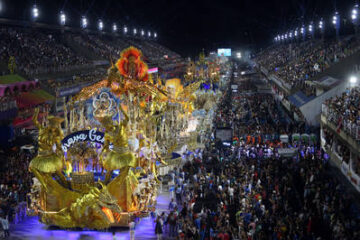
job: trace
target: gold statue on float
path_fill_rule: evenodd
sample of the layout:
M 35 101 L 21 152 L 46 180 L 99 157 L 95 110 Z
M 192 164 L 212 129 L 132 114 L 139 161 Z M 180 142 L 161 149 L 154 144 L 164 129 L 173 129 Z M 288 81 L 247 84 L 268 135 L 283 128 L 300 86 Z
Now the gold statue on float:
M 105 141 L 102 154 L 106 154 L 106 158 L 102 160 L 102 164 L 105 170 L 107 170 L 105 181 L 106 185 L 111 179 L 112 171 L 119 169 L 123 172 L 128 172 L 131 167 L 137 167 L 137 161 L 133 153 L 129 149 L 128 145 L 127 126 L 129 118 L 121 106 L 119 108 L 124 116 L 124 120 L 115 125 L 111 116 L 105 116 L 99 120 L 105 129 Z M 112 148 L 110 151 L 110 142 L 112 144 Z
M 63 138 L 63 133 L 61 127 L 61 123 L 64 119 L 54 116 L 47 116 L 48 123 L 46 127 L 40 124 L 38 120 L 39 114 L 39 108 L 36 108 L 34 113 L 33 120 L 34 125 L 38 128 L 39 132 L 38 137 L 38 154 L 30 163 L 29 168 L 31 172 L 33 172 L 40 181 L 42 179 L 37 176 L 40 174 L 46 174 L 50 175 L 54 174 L 58 177 L 62 184 L 66 184 L 66 180 L 64 176 L 61 172 L 64 166 L 64 157 L 60 143 Z M 57 149 L 53 150 L 54 145 Z

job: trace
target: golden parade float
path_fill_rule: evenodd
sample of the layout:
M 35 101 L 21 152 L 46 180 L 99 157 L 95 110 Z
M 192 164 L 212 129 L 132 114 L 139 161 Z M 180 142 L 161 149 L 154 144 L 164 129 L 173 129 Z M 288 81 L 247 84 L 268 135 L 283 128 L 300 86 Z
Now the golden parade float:
M 148 67 L 142 59 L 141 50 L 131 47 L 122 52 L 119 60 L 109 68 L 107 78 L 93 85 L 84 88 L 64 106 L 64 118 L 49 115 L 42 123 L 38 120 L 39 110 L 35 111 L 33 121 L 39 130 L 38 143 L 38 155 L 30 162 L 29 169 L 36 177 L 36 182 L 31 199 L 33 207 L 41 222 L 47 225 L 68 228 L 104 229 L 114 226 L 127 226 L 134 218 L 144 216 L 155 209 L 158 183 L 158 167 L 173 161 L 172 151 L 179 146 L 182 133 L 188 131 L 196 99 L 195 92 L 203 81 L 196 81 L 183 87 L 179 78 L 169 80 L 153 79 L 148 73 Z

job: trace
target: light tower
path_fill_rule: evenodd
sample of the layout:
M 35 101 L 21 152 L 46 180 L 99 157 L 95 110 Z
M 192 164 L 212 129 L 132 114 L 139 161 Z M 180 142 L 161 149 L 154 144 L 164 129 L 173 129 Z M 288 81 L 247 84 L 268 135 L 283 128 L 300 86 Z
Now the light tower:
M 337 40 L 339 40 L 339 36 L 340 24 L 340 16 L 338 12 L 336 11 L 334 15 L 333 14 L 332 23 L 333 24 L 336 31 L 336 36 Z
M 358 35 L 359 19 L 359 5 L 357 0 L 356 3 L 354 7 L 351 12 L 351 18 L 352 22 L 354 25 L 354 30 L 356 35 Z
M 86 17 L 84 16 L 82 16 L 81 21 L 81 28 L 86 29 L 88 25 L 88 21 Z
M 323 19 L 321 17 L 321 20 L 319 22 L 319 26 L 318 27 L 320 31 L 322 40 L 324 40 L 324 36 L 325 28 Z
M 64 12 L 62 11 L 61 10 L 59 17 L 60 15 L 60 25 L 64 26 L 66 23 L 66 16 Z
M 36 21 L 39 16 L 39 10 L 36 4 L 34 4 L 32 10 L 32 17 L 33 21 Z

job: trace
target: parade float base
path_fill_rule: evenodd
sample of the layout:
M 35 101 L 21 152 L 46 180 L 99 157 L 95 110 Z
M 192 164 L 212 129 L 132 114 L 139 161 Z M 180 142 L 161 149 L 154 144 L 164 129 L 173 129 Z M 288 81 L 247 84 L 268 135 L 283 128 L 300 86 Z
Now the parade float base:
M 101 231 L 85 229 L 72 229 L 68 230 L 55 227 L 50 227 L 40 222 L 39 221 L 37 216 L 30 217 L 28 216 L 22 221 L 16 224 L 10 225 L 11 239 L 15 239 L 30 240 L 34 239 L 41 240 L 46 240 L 50 239 L 55 240 L 61 240 L 65 239 L 70 240 L 76 240 L 83 239 L 90 240 L 113 239 L 112 232 L 115 232 L 115 239 L 130 239 L 130 234 L 128 226 L 115 226 L 105 231 Z M 136 220 L 135 239 L 147 240 L 156 239 L 154 228 L 154 220 L 149 216 Z M 156 207 L 159 212 L 167 212 L 168 205 L 170 201 L 170 197 L 168 192 L 163 192 L 158 194 Z

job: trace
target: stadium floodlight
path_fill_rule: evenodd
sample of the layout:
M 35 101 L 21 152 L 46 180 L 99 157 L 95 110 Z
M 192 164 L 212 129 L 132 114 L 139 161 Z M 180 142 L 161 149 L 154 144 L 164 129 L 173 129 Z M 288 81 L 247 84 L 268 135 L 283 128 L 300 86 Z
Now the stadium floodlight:
M 303 33 L 304 35 L 304 27 L 301 27 L 300 31 L 302 35 Z
M 357 76 L 353 76 L 355 75 L 351 76 L 350 75 L 349 82 L 353 84 L 357 83 L 358 79 Z
M 312 32 L 313 30 L 313 25 L 311 23 L 308 28 L 309 32 Z
M 297 37 L 298 33 L 297 28 L 294 32 L 294 36 Z
M 125 25 L 124 30 L 125 35 L 128 31 L 128 29 Z
M 338 28 L 340 24 L 340 17 L 338 12 L 335 12 L 335 13 L 332 19 L 332 22 L 335 27 Z
M 135 27 L 133 30 L 133 34 L 136 35 L 137 33 L 137 29 Z
M 281 40 L 284 40 L 284 35 L 281 35 Z
M 113 32 L 116 32 L 117 30 L 117 26 L 114 22 L 112 29 L 113 29 Z
M 319 23 L 319 29 L 323 29 L 323 20 L 320 20 Z
M 242 55 L 241 56 L 241 52 L 237 52 L 236 55 L 237 58 L 240 59 L 241 59 Z
M 144 30 L 141 30 L 141 36 L 144 36 L 145 33 Z
M 32 9 L 32 15 L 33 19 L 37 19 L 39 16 L 39 10 L 36 4 L 35 3 Z
M 157 33 L 154 33 L 154 37 L 157 38 Z
M 340 17 L 338 12 L 336 11 L 332 19 L 332 22 L 335 28 L 336 32 L 336 36 L 337 40 L 339 40 L 339 36 L 340 22 Z
M 151 33 L 152 32 L 148 31 L 148 37 L 151 37 Z
M 83 29 L 87 28 L 88 22 L 86 17 L 84 16 L 82 16 L 81 21 L 81 26 Z
M 359 11 L 359 5 L 357 4 L 355 4 L 354 8 L 352 10 L 351 14 L 351 18 L 355 24 L 356 20 L 357 22 Z
M 286 40 L 288 38 L 288 34 L 286 33 L 284 37 Z
M 292 31 L 290 31 L 289 34 L 289 38 L 292 39 L 293 35 Z
M 66 16 L 64 12 L 62 10 L 60 13 L 60 23 L 63 27 L 66 23 Z
M 101 19 L 100 21 L 99 19 L 98 24 L 98 28 L 101 32 L 103 29 L 104 25 Z

